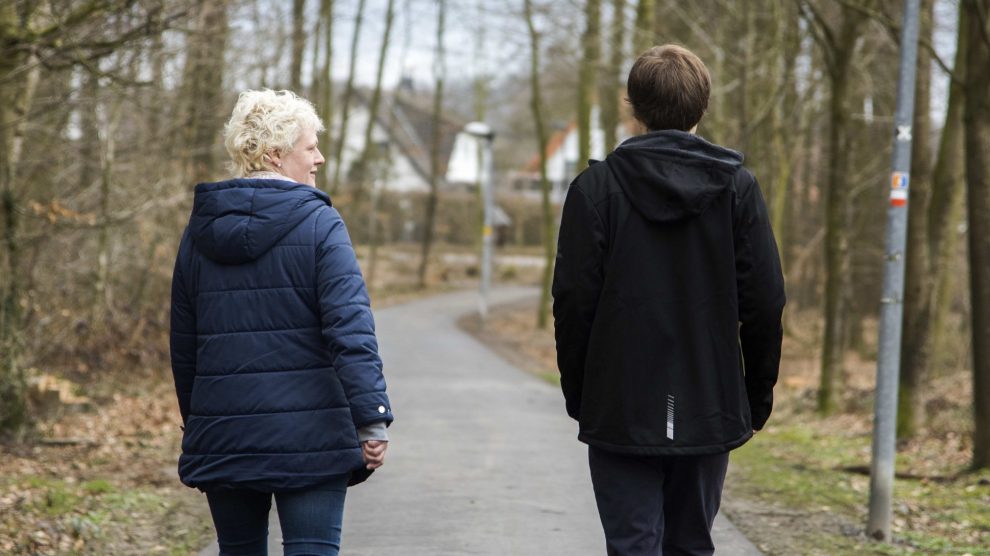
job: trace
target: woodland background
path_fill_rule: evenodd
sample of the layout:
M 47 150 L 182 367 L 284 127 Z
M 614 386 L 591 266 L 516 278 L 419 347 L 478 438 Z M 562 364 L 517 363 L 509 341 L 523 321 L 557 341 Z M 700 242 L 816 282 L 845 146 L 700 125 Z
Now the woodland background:
M 499 202 L 512 218 L 502 251 L 553 260 L 558 210 L 544 174 L 542 199 L 522 199 L 506 193 L 506 177 L 533 158 L 544 163 L 551 135 L 575 122 L 581 141 L 579 160 L 589 159 L 593 115 L 597 115 L 609 146 L 630 115 L 623 98 L 624 79 L 636 55 L 654 43 L 679 42 L 698 53 L 712 72 L 714 90 L 699 135 L 745 153 L 767 199 L 787 278 L 786 349 L 808 369 L 798 374 L 796 415 L 869 426 L 869 378 L 875 360 L 902 3 L 894 0 L 555 0 L 174 0 L 0 0 L 0 424 L 4 450 L 28 466 L 43 459 L 36 446 L 89 443 L 64 431 L 142 393 L 167 392 L 167 310 L 173 256 L 190 210 L 194 183 L 227 177 L 220 132 L 239 91 L 249 88 L 289 88 L 314 101 L 329 130 L 320 140 L 328 162 L 319 178 L 348 222 L 376 300 L 474 284 L 478 263 L 452 264 L 444 253 L 475 254 L 481 233 L 479 196 L 444 187 L 439 137 L 430 142 L 430 192 L 399 197 L 370 195 L 371 166 L 390 163 L 370 148 L 349 168 L 335 163 L 348 112 L 362 94 L 374 113 L 384 99 L 406 94 L 430 109 L 436 122 L 482 120 L 494 127 Z M 988 0 L 923 0 L 914 125 L 898 436 L 901 451 L 936 450 L 951 436 L 951 467 L 937 473 L 951 477 L 990 467 L 990 6 Z M 546 328 L 550 269 L 530 273 L 503 264 L 497 278 L 543 285 L 543 299 L 528 312 L 536 329 Z M 47 541 L 11 540 L 9 547 L 54 547 L 90 538 L 55 523 Z M 49 487 L 15 482 L 4 488 L 28 493 L 8 504 L 31 507 L 31 496 Z M 970 524 L 986 540 L 990 521 L 984 513 Z M 397 232 L 409 214 L 414 226 Z

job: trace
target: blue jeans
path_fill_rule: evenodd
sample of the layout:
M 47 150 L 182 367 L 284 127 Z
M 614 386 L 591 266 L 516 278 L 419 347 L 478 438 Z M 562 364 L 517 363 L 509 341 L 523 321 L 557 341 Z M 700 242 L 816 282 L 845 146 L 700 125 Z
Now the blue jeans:
M 274 494 L 283 535 L 284 556 L 335 556 L 339 553 L 344 504 L 348 478 L 344 477 L 303 491 L 279 492 Z M 217 534 L 221 556 L 268 556 L 268 519 L 271 506 L 272 494 L 248 490 L 214 490 L 206 493 Z

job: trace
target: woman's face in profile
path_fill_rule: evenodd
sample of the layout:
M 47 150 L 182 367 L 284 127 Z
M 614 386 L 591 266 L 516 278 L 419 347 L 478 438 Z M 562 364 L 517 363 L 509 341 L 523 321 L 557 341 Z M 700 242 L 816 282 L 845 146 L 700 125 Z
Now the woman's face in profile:
M 325 160 L 318 148 L 318 139 L 315 131 L 307 129 L 303 131 L 290 152 L 286 153 L 280 157 L 281 173 L 294 181 L 316 187 L 316 173 Z

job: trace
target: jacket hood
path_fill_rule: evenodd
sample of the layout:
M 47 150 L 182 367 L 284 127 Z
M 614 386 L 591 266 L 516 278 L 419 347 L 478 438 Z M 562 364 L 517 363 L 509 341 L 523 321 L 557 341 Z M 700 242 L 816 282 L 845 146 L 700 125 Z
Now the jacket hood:
M 731 184 L 733 176 L 742 165 L 743 157 L 741 153 L 713 144 L 694 134 L 675 130 L 664 130 L 633 137 L 623 142 L 606 160 L 635 209 L 650 221 L 669 222 L 696 216 L 704 212 L 713 200 Z
M 289 181 L 266 179 L 234 179 L 215 183 L 202 183 L 196 186 L 193 210 L 189 225 L 189 232 L 197 249 L 208 258 L 222 264 L 239 264 L 255 260 L 264 254 L 315 210 L 331 204 L 329 196 L 314 187 Z

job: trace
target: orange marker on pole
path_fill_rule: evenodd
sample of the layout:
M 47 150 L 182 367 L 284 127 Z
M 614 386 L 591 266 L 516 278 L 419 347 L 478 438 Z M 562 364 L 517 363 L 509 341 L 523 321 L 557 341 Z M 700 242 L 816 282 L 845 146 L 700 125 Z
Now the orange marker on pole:
M 902 172 L 892 172 L 891 178 L 890 204 L 894 207 L 903 207 L 907 205 L 908 197 L 909 174 Z

